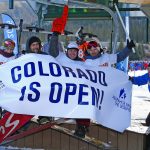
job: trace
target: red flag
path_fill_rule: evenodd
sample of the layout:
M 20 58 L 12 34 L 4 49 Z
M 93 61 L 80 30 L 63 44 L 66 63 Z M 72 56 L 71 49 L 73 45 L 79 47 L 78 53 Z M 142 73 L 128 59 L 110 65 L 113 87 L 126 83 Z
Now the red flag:
M 32 118 L 34 116 L 29 115 L 15 114 L 9 112 L 8 111 L 0 121 L 0 143 L 4 141 L 6 137 L 7 139 L 7 137 L 12 134 L 20 128 Z

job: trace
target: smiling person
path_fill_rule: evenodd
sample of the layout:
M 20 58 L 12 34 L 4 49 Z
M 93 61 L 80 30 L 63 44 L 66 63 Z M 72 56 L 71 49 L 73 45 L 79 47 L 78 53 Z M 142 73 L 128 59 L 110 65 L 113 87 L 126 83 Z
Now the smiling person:
M 127 57 L 128 57 L 131 52 L 132 52 L 132 48 L 136 47 L 135 46 L 134 42 L 132 41 L 134 40 L 128 41 L 130 40 L 127 40 L 127 44 L 125 48 L 118 53 L 116 54 L 112 54 L 104 53 L 103 48 L 102 49 L 101 44 L 96 41 L 93 41 L 93 40 L 89 42 L 87 48 L 88 55 L 86 56 L 85 57 L 85 61 L 86 59 L 85 63 L 91 66 L 95 66 L 106 67 L 110 66 L 122 61 Z
M 36 54 L 49 55 L 47 53 L 42 51 L 41 39 L 40 41 L 39 37 L 35 36 L 32 36 L 27 40 L 26 45 L 26 49 L 27 53 L 32 53 Z M 53 118 L 52 117 L 42 116 L 38 116 L 37 122 L 40 124 L 44 124 L 48 122 L 53 120 Z M 28 127 L 28 124 L 24 127 L 24 128 Z
M 2 44 L 3 45 L 1 50 L 0 51 L 0 65 L 9 61 L 15 59 L 15 57 L 13 51 L 15 47 L 15 42 L 12 40 L 8 38 L 4 40 Z
M 53 24 L 52 22 L 52 27 L 51 31 L 53 32 L 50 42 L 49 54 L 54 57 L 55 57 L 57 61 L 61 63 L 64 62 L 71 63 L 75 64 L 74 63 L 82 65 L 85 62 L 82 62 L 78 55 L 79 48 L 76 42 L 70 42 L 67 47 L 66 53 L 60 52 L 58 48 L 59 39 L 59 35 L 63 33 L 64 31 L 64 30 L 68 16 L 68 6 L 65 6 L 63 12 L 62 16 L 59 18 L 54 19 Z M 88 132 L 90 124 L 90 119 L 83 119 L 85 118 L 77 119 L 76 117 L 76 128 L 74 134 L 75 135 L 81 138 L 84 138 L 86 133 Z
M 4 64 L 5 63 L 14 59 L 15 59 L 15 57 L 13 51 L 15 47 L 15 42 L 12 40 L 8 38 L 4 40 L 2 44 L 3 45 L 1 50 L 0 51 L 0 65 Z M 1 107 L 0 110 L 0 118 L 2 118 L 2 117 L 5 113 L 7 111 L 3 110 L 2 109 Z
M 48 54 L 42 51 L 42 49 L 41 41 L 38 37 L 34 36 L 33 36 L 31 37 L 27 40 L 26 47 L 26 49 L 27 53 L 31 53 L 42 54 Z

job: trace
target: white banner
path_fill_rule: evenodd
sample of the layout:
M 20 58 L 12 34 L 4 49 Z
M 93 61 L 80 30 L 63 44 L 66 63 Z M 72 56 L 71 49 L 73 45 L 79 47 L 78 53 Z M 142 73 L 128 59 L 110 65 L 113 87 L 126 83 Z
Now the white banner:
M 52 57 L 47 55 L 33 54 L 28 54 L 0 66 L 0 80 L 2 81 L 0 84 L 0 106 L 9 111 L 13 113 L 36 115 L 45 116 L 61 117 L 70 118 L 89 118 L 98 123 L 115 130 L 122 132 L 130 125 L 131 115 L 131 96 L 132 88 L 131 83 L 128 79 L 128 75 L 123 72 L 113 68 L 109 67 L 91 67 L 83 65 L 78 65 L 74 63 L 69 64 L 64 62 L 61 64 Z

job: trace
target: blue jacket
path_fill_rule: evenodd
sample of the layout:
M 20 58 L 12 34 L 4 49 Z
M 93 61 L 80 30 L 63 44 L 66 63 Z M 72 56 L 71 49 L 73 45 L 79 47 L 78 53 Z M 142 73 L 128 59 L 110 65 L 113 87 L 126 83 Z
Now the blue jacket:
M 141 76 L 133 77 L 132 78 L 132 83 L 139 86 L 147 84 L 150 82 L 150 78 L 148 73 L 145 74 Z

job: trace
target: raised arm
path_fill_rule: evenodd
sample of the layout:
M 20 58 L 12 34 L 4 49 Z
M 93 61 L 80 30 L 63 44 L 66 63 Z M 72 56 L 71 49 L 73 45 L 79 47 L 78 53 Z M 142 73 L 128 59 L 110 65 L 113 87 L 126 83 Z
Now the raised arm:
M 135 77 L 130 77 L 129 75 L 129 80 L 131 80 L 132 84 L 138 85 L 139 86 L 147 84 L 150 82 L 150 62 L 149 65 L 147 69 L 148 71 L 148 73 L 146 73 L 143 75 Z
M 129 55 L 132 51 L 132 48 L 136 46 L 135 45 L 132 39 L 129 43 L 129 40 L 127 40 L 127 45 L 122 51 L 117 54 L 117 63 L 124 60 L 125 58 L 129 56 Z
M 59 18 L 54 19 L 53 24 L 52 22 L 52 27 L 51 31 L 53 32 L 50 42 L 49 48 L 49 52 L 51 56 L 56 57 L 59 55 L 59 51 L 58 46 L 59 42 L 58 44 L 59 36 L 60 34 L 64 33 L 64 31 L 67 19 L 68 19 L 68 7 L 69 6 L 65 5 L 63 11 L 62 16 Z
M 58 42 L 59 38 L 59 34 L 57 32 L 53 32 L 53 33 L 50 40 L 49 45 L 50 43 L 49 48 L 49 54 L 54 57 L 57 57 L 59 55 Z
M 141 76 L 133 77 L 131 77 L 131 80 L 132 84 L 140 86 L 143 85 L 147 84 L 149 80 L 149 74 L 147 73 Z

